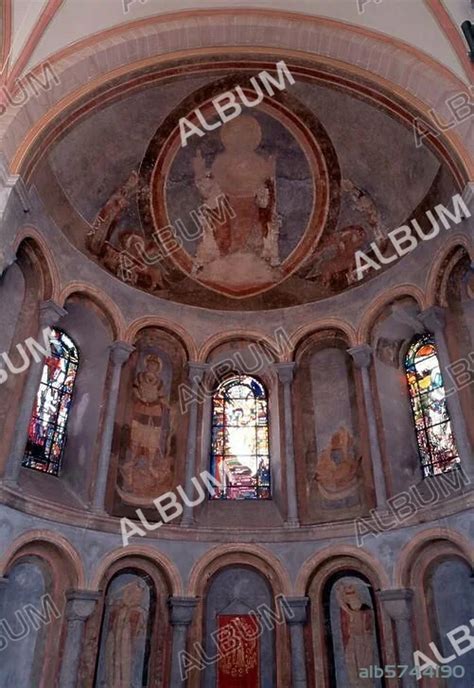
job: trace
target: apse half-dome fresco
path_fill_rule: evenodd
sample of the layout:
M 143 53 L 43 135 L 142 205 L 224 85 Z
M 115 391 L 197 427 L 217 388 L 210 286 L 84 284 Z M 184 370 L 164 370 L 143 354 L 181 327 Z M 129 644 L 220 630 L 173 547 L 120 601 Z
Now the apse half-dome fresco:
M 324 79 L 292 60 L 293 82 L 283 81 L 283 89 L 272 88 L 271 97 L 257 79 L 267 62 L 243 62 L 237 72 L 219 66 L 219 76 L 214 75 L 212 65 L 200 65 L 197 59 L 189 75 L 148 74 L 146 88 L 136 89 L 138 78 L 108 99 L 98 111 L 87 106 L 79 119 L 73 116 L 32 174 L 39 185 L 51 172 L 58 183 L 64 213 L 78 212 L 86 222 L 80 232 L 68 223 L 66 235 L 92 260 L 129 285 L 168 300 L 226 310 L 254 310 L 279 308 L 320 300 L 360 286 L 356 253 L 364 254 L 364 263 L 380 266 L 363 271 L 364 283 L 391 268 L 398 255 L 388 236 L 389 231 L 415 220 L 426 234 L 432 229 L 425 213 L 436 193 L 446 202 L 457 188 L 453 169 L 442 164 L 427 146 L 416 148 L 412 129 L 390 108 L 344 91 L 336 78 Z M 240 116 L 222 122 L 212 102 L 222 94 L 239 92 L 247 103 L 262 101 L 250 107 L 242 105 Z M 89 176 L 78 184 L 70 164 L 71 159 Z M 196 129 L 183 139 L 183 120 Z
M 136 0 L 0 0 L 0 688 L 474 688 L 473 534 L 474 436 L 474 214 L 473 0 Z

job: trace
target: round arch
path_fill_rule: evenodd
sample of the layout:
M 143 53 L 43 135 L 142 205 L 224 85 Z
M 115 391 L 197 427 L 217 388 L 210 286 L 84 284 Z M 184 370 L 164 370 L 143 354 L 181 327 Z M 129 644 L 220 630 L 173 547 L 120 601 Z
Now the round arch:
M 181 343 L 189 360 L 196 361 L 198 356 L 197 352 L 197 348 L 194 340 L 187 330 L 177 323 L 168 319 L 162 318 L 155 316 L 145 316 L 136 319 L 129 324 L 124 335 L 124 341 L 129 344 L 133 345 L 140 331 L 148 327 L 154 327 L 162 329 L 178 339 Z
M 35 554 L 40 557 L 44 556 L 45 552 L 45 548 L 52 548 L 57 554 L 60 560 L 64 562 L 65 570 L 70 582 L 71 587 L 82 589 L 85 587 L 85 573 L 81 559 L 77 551 L 69 541 L 63 535 L 46 530 L 30 530 L 13 541 L 0 560 L 0 576 L 5 576 L 8 571 L 15 562 L 22 556 L 26 554 L 30 555 Z
M 91 284 L 76 281 L 68 284 L 61 290 L 59 297 L 59 304 L 64 305 L 68 299 L 76 295 L 89 299 L 96 305 L 105 318 L 108 323 L 114 339 L 123 339 L 126 328 L 125 322 L 122 313 L 110 297 L 104 292 Z
M 272 10 L 232 9 L 233 22 L 224 21 L 230 10 L 206 10 L 165 14 L 120 25 L 88 37 L 49 57 L 59 83 L 51 92 L 48 104 L 27 102 L 15 111 L 12 107 L 4 131 L 7 157 L 11 160 L 11 173 L 20 173 L 32 149 L 42 137 L 46 142 L 45 130 L 59 113 L 112 80 L 169 58 L 204 55 L 228 54 L 228 45 L 235 52 L 249 52 L 248 27 L 259 28 L 259 35 L 269 37 L 261 46 L 250 46 L 253 54 L 268 52 L 289 59 L 293 55 L 302 55 L 325 66 L 339 68 L 352 77 L 366 79 L 379 94 L 389 90 L 405 106 L 398 111 L 411 125 L 416 114 L 429 122 L 429 111 L 434 108 L 439 108 L 441 117 L 446 116 L 446 98 L 466 89 L 466 84 L 449 69 L 412 45 L 366 28 L 327 18 Z M 474 162 L 468 152 L 469 123 L 462 123 L 442 136 L 432 138 L 430 142 L 449 161 L 461 189 L 474 175 Z M 98 76 L 84 84 L 84 79 L 77 76 L 92 71 Z M 390 103 L 386 98 L 383 107 L 396 110 L 393 97 Z M 388 44 L 393 48 L 389 54 L 386 49 Z
M 369 343 L 371 332 L 378 316 L 384 308 L 394 301 L 404 298 L 413 298 L 418 305 L 421 311 L 427 307 L 426 299 L 421 289 L 415 285 L 409 284 L 397 286 L 384 292 L 378 297 L 371 302 L 362 315 L 359 327 L 357 331 L 357 345 L 365 344 Z
M 220 569 L 232 565 L 248 565 L 260 572 L 273 585 L 275 592 L 290 596 L 292 592 L 292 584 L 288 573 L 277 557 L 261 546 L 254 544 L 250 545 L 242 544 L 229 544 L 227 545 L 220 545 L 210 550 L 197 561 L 192 568 L 188 579 L 187 592 L 190 596 L 197 596 L 202 594 L 208 579 Z
M 134 545 L 118 548 L 109 553 L 99 561 L 89 580 L 89 588 L 94 591 L 98 591 L 103 580 L 109 568 L 121 560 L 125 560 L 131 557 L 136 557 L 144 559 L 156 566 L 163 574 L 168 584 L 171 595 L 178 596 L 183 595 L 183 586 L 180 574 L 174 563 L 165 555 L 159 551 L 146 546 Z

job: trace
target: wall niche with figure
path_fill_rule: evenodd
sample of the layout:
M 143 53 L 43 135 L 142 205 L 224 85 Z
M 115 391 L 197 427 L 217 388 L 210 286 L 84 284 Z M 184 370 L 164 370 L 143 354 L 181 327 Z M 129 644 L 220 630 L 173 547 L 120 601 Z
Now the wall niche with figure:
M 373 586 L 365 576 L 356 570 L 342 569 L 331 575 L 324 581 L 318 575 L 314 578 L 308 590 L 308 595 L 311 601 L 311 624 L 308 630 L 307 641 L 311 637 L 312 653 L 309 686 L 323 686 L 327 688 L 386 688 L 382 678 L 371 678 L 370 666 L 384 664 L 380 628 L 380 620 Z
M 149 327 L 140 331 L 134 343 L 135 349 L 123 369 L 112 451 L 115 479 L 114 510 L 122 513 L 126 507 L 152 507 L 156 513 L 152 503 L 155 498 L 168 491 L 172 490 L 183 481 L 183 467 L 185 448 L 187 417 L 181 413 L 179 401 L 179 387 L 185 380 L 187 358 L 185 348 L 178 338 L 158 328 Z
M 338 333 L 326 331 L 310 336 L 301 343 L 296 353 L 296 370 L 294 386 L 295 421 L 295 446 L 298 463 L 298 493 L 302 521 L 312 523 L 351 518 L 364 512 L 367 507 L 367 475 L 370 476 L 370 468 L 363 469 L 363 457 L 368 455 L 357 402 L 357 394 L 351 357 L 347 352 L 348 345 Z
M 147 562 L 130 561 L 128 566 L 117 567 L 109 573 L 104 581 L 102 598 L 87 623 L 78 685 L 91 686 L 98 688 L 165 688 L 169 668 L 167 587 L 158 572 Z

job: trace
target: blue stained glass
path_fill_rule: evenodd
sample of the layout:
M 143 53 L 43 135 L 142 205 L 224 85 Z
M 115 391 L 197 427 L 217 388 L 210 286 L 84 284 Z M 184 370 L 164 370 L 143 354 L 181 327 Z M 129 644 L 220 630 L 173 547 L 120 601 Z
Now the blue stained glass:
M 405 359 L 405 369 L 408 383 L 417 441 L 421 462 L 424 477 L 435 475 L 454 469 L 460 462 L 453 435 L 446 400 L 446 396 L 439 364 L 436 346 L 433 335 L 428 333 L 416 337 L 410 346 Z
M 50 335 L 51 354 L 45 358 L 41 379 L 29 425 L 28 437 L 22 465 L 29 468 L 55 475 L 59 474 L 66 438 L 66 428 L 79 360 L 77 348 L 73 342 L 65 333 L 60 330 L 53 328 Z
M 211 469 L 213 474 L 221 483 L 222 487 L 215 492 L 214 499 L 267 499 L 271 498 L 270 483 L 269 432 L 268 423 L 268 405 L 266 388 L 256 379 L 249 376 L 240 375 L 229 378 L 220 384 L 213 398 L 213 412 Z

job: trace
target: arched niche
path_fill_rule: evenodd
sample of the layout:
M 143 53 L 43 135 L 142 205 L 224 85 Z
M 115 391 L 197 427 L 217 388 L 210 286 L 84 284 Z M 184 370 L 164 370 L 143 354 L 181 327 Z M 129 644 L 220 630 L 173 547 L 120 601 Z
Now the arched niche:
M 448 556 L 430 566 L 425 574 L 425 587 L 430 625 L 434 630 L 432 637 L 443 657 L 453 656 L 453 648 L 446 634 L 461 625 L 470 626 L 470 620 L 474 618 L 473 570 L 467 561 L 459 556 Z M 451 664 L 463 667 L 465 673 L 461 680 L 467 685 L 474 685 L 474 665 L 470 656 L 457 656 Z M 446 682 L 446 688 L 455 688 L 460 685 L 461 676 L 447 677 Z
M 474 372 L 474 272 L 470 258 L 466 250 L 460 246 L 447 257 L 439 292 L 439 298 L 441 305 L 446 305 L 446 326 L 445 331 L 451 359 L 451 380 L 445 380 L 445 385 L 449 389 L 454 385 L 458 390 L 466 422 L 466 428 L 474 445 L 474 390 L 473 386 Z
M 205 361 L 208 367 L 203 379 L 202 394 L 199 405 L 199 426 L 200 430 L 198 439 L 199 455 L 198 461 L 199 471 L 211 470 L 213 397 L 220 384 L 231 377 L 237 375 L 254 377 L 263 387 L 266 393 L 271 489 L 270 499 L 212 500 L 205 500 L 194 512 L 199 524 L 209 526 L 218 523 L 226 527 L 242 527 L 250 522 L 257 526 L 282 525 L 285 512 L 285 489 L 282 477 L 282 462 L 280 448 L 282 444 L 282 404 L 275 365 L 277 358 L 269 345 L 262 340 L 245 339 L 236 337 L 220 343 L 210 350 Z
M 58 480 L 42 472 L 26 469 L 21 471 L 20 485 L 27 491 L 43 498 L 46 492 L 49 500 L 66 503 L 80 508 L 82 504 L 90 499 L 90 492 L 95 472 L 95 465 L 97 441 L 100 431 L 101 411 L 106 392 L 105 388 L 109 356 L 109 348 L 113 340 L 113 331 L 107 315 L 86 293 L 72 293 L 64 304 L 65 315 L 58 320 L 54 327 L 66 334 L 72 341 L 77 349 L 79 361 L 67 418 L 65 443 Z
M 467 552 L 463 538 L 457 537 L 455 533 L 444 533 L 440 530 L 422 534 L 418 543 L 413 543 L 409 556 L 405 558 L 402 578 L 406 586 L 414 590 L 413 612 L 415 639 L 415 648 L 420 649 L 432 660 L 438 664 L 429 643 L 434 643 L 443 657 L 452 657 L 449 667 L 462 666 L 465 672 L 463 677 L 454 675 L 443 678 L 434 676 L 423 678 L 421 682 L 422 688 L 436 688 L 441 685 L 451 688 L 456 688 L 460 685 L 472 685 L 474 676 L 474 668 L 469 654 L 458 656 L 449 640 L 447 633 L 462 625 L 469 627 L 472 635 L 470 619 L 474 618 L 474 611 L 472 590 L 473 568 L 472 550 L 467 542 Z
M 370 490 L 370 471 L 369 454 L 363 420 L 360 392 L 357 387 L 352 359 L 347 350 L 349 346 L 344 335 L 338 331 L 323 330 L 306 337 L 297 348 L 295 357 L 296 367 L 293 389 L 295 430 L 294 434 L 297 469 L 298 493 L 303 520 L 310 523 L 351 518 L 361 514 L 367 509 Z
M 203 636 L 203 646 L 208 657 L 217 656 L 222 649 L 219 645 L 219 637 L 223 637 L 225 626 L 234 625 L 238 632 L 242 628 L 242 636 L 250 640 L 242 640 L 238 653 L 230 653 L 209 665 L 201 673 L 201 686 L 224 685 L 229 681 L 240 679 L 241 685 L 275 687 L 277 683 L 275 630 L 268 628 L 271 624 L 262 620 L 260 630 L 259 623 L 251 615 L 256 614 L 257 619 L 265 618 L 265 610 L 274 610 L 275 606 L 272 591 L 268 581 L 261 573 L 250 567 L 237 565 L 224 568 L 215 573 L 209 581 L 204 601 Z
M 101 688 L 105 686 L 146 686 L 150 688 L 165 688 L 168 684 L 171 635 L 169 624 L 167 599 L 170 592 L 162 574 L 151 561 L 140 557 L 130 556 L 116 561 L 106 573 L 100 587 L 102 596 L 93 614 L 86 623 L 84 646 L 80 664 L 78 684 Z
M 308 687 L 313 688 L 338 688 L 342 686 L 349 688 L 358 688 L 364 684 L 373 688 L 384 688 L 386 684 L 378 679 L 360 678 L 359 670 L 370 666 L 395 663 L 394 640 L 390 621 L 382 611 L 376 593 L 380 589 L 381 581 L 369 565 L 352 555 L 327 555 L 310 578 L 306 593 L 310 601 L 310 622 L 305 628 L 308 668 Z
M 404 364 L 405 355 L 415 334 L 424 330 L 417 318 L 420 308 L 412 297 L 401 297 L 383 305 L 373 323 L 369 333 L 373 356 L 374 379 L 380 415 L 379 434 L 387 475 L 387 481 L 394 495 L 399 492 L 408 484 L 418 483 L 422 476 L 413 418 Z
M 137 507 L 152 507 L 156 519 L 156 510 L 152 503 L 160 495 L 184 483 L 184 464 L 187 434 L 187 414 L 181 403 L 181 388 L 187 381 L 186 350 L 180 338 L 174 334 L 157 327 L 142 328 L 137 334 L 133 343 L 135 349 L 123 368 L 114 430 L 108 499 L 115 512 L 133 515 Z
M 0 611 L 0 633 L 6 640 L 6 644 L 1 654 L 0 686 L 30 686 L 34 688 L 40 688 L 45 685 L 52 685 L 59 667 L 61 649 L 65 639 L 64 612 L 65 608 L 65 592 L 72 580 L 66 563 L 56 548 L 49 544 L 31 542 L 23 546 L 15 555 L 5 573 L 7 580 L 6 588 L 1 592 L 3 599 Z
M 52 297 L 52 284 L 46 259 L 37 243 L 32 239 L 25 239 L 19 245 L 15 262 L 10 266 L 0 278 L 0 305 L 5 316 L 4 326 L 0 335 L 0 351 L 6 353 L 14 368 L 22 367 L 23 359 L 16 346 L 22 344 L 30 337 L 37 338 L 39 323 L 39 304 Z M 5 464 L 12 439 L 16 420 L 21 402 L 23 388 L 27 375 L 27 370 L 14 374 L 7 370 L 8 377 L 0 386 L 0 430 L 2 434 L 2 441 L 0 451 L 0 466 Z

